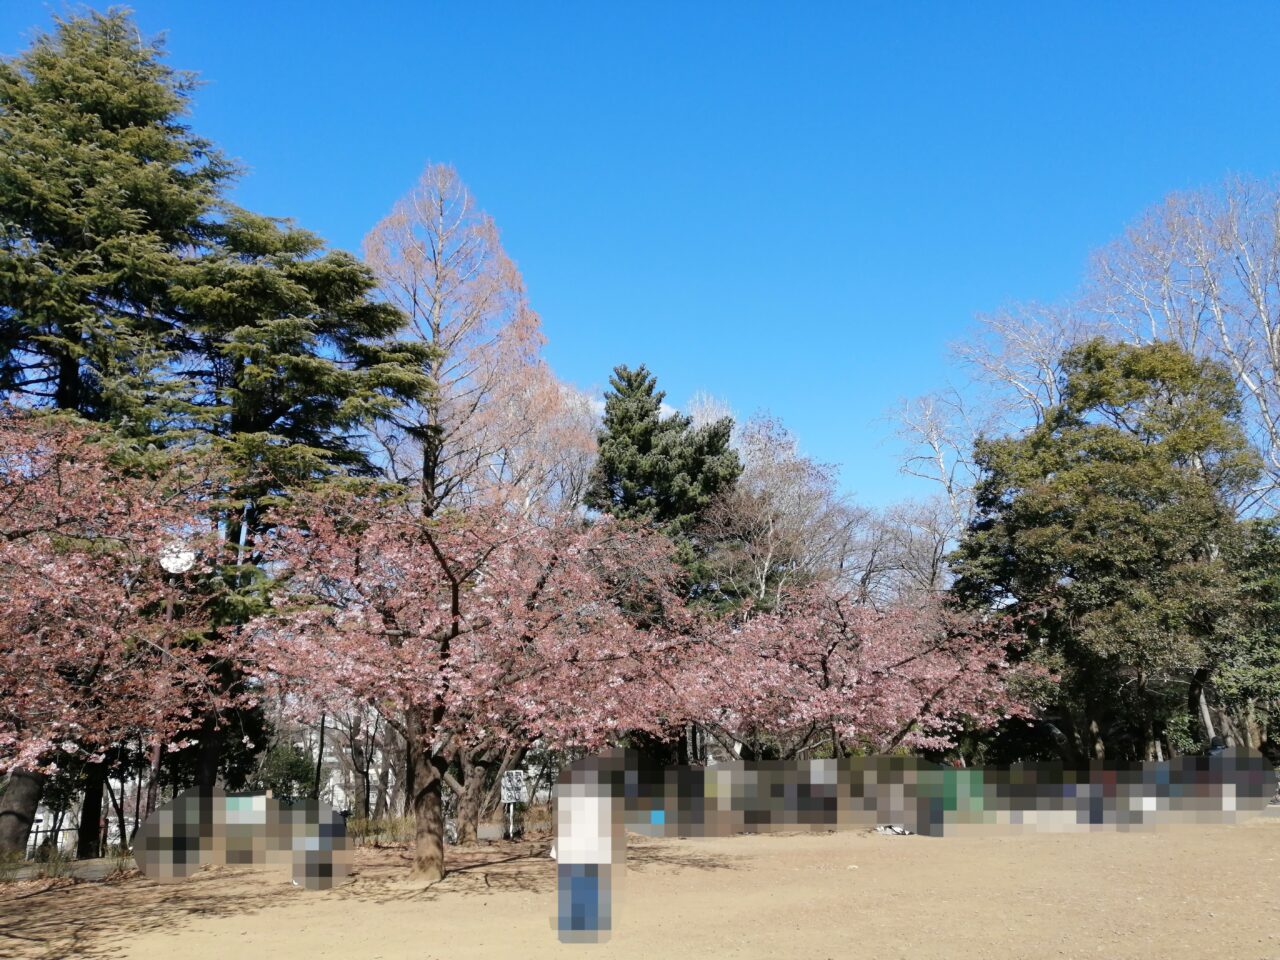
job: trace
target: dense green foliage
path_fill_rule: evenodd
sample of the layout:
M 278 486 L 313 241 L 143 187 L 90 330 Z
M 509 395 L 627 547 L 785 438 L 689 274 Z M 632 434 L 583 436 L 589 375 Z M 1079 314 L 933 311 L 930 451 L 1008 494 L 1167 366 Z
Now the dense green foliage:
M 298 798 L 310 796 L 313 788 L 316 765 L 314 756 L 297 745 L 280 741 L 274 744 L 260 755 L 257 767 L 247 779 L 246 785 L 247 789 L 258 791 L 270 790 L 276 798 Z
M 695 429 L 690 417 L 675 413 L 664 417 L 661 410 L 665 393 L 656 389 L 656 379 L 643 365 L 633 370 L 621 364 L 614 370 L 606 397 L 598 460 L 594 468 L 586 505 L 624 519 L 654 524 L 675 537 L 691 532 L 716 495 L 734 483 L 742 469 L 738 456 L 729 444 L 732 422 L 728 417 Z
M 1242 703 L 1280 704 L 1280 525 L 1273 519 L 1249 521 L 1242 525 L 1242 536 L 1235 541 L 1229 561 L 1237 572 L 1239 596 L 1234 611 L 1232 630 L 1217 650 L 1212 679 L 1219 692 L 1231 702 Z
M 423 348 L 397 341 L 401 315 L 373 297 L 374 281 L 366 267 L 346 253 L 324 251 L 318 238 L 286 224 L 237 209 L 224 199 L 236 170 L 215 147 L 183 123 L 194 78 L 165 66 L 159 46 L 144 41 L 126 14 L 94 14 L 58 21 L 57 28 L 0 69 L 0 389 L 34 405 L 54 407 L 112 423 L 129 435 L 165 441 L 215 439 L 218 452 L 253 483 L 238 498 L 261 493 L 265 475 L 277 485 L 309 481 L 344 469 L 369 470 L 352 437 L 359 427 L 426 389 Z
M 179 318 L 181 374 L 190 386 L 185 415 L 192 428 L 212 438 L 221 455 L 242 473 L 250 487 L 243 494 L 261 496 L 274 486 L 304 484 L 343 470 L 370 473 L 373 468 L 352 435 L 361 426 L 388 414 L 398 401 L 421 394 L 428 386 L 421 368 L 427 356 L 421 345 L 395 340 L 404 318 L 394 309 L 371 298 L 374 282 L 367 268 L 346 252 L 321 253 L 321 242 L 311 234 L 267 218 L 236 210 L 218 230 L 219 245 L 176 277 L 173 294 Z
M 0 315 L 0 388 L 93 418 L 147 425 L 163 414 L 161 375 L 169 355 L 164 342 L 174 327 L 168 312 L 168 286 L 190 255 L 213 240 L 217 206 L 234 170 L 217 150 L 182 123 L 194 78 L 163 65 L 158 48 L 141 42 L 132 23 L 124 15 L 91 15 L 64 21 L 17 58 L 0 64 Z
M 1239 403 L 1228 372 L 1166 343 L 1137 347 L 1094 340 L 1064 357 L 1063 403 L 1027 435 L 980 441 L 975 456 L 981 469 L 975 521 L 953 557 L 956 596 L 969 605 L 1012 612 L 1038 646 L 1038 655 L 1063 675 L 1057 724 L 1078 753 L 1142 754 L 1171 715 L 1186 711 L 1188 686 L 1221 661 L 1236 642 L 1243 587 L 1238 568 L 1227 561 L 1243 535 L 1232 504 L 1258 472 L 1258 461 L 1239 424 Z

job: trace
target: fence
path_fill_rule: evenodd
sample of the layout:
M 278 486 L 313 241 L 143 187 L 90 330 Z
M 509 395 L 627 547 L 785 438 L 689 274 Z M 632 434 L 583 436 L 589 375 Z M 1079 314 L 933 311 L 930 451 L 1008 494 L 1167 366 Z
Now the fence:
M 54 842 L 50 845 L 53 850 L 61 850 L 64 844 L 55 836 L 69 833 L 74 834 L 78 832 L 78 827 L 41 828 L 38 820 L 32 828 L 28 841 L 28 849 L 25 857 L 30 860 L 38 860 L 42 843 L 48 842 L 49 838 L 54 837 Z

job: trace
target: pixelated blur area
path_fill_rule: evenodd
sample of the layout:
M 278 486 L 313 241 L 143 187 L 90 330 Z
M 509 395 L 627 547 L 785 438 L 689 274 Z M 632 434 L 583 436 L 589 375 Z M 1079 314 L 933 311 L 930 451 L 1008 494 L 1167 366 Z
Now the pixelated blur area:
M 1057 763 L 1030 763 L 1001 767 L 949 768 L 906 756 L 876 756 L 789 762 L 728 763 L 704 767 L 647 765 L 638 753 L 620 750 L 585 758 L 562 772 L 556 791 L 556 840 L 551 852 L 558 862 L 558 908 L 553 922 L 562 942 L 603 942 L 612 930 L 613 896 L 624 873 L 626 831 L 653 837 L 701 837 L 777 831 L 827 831 L 860 828 L 933 837 L 972 833 L 1132 831 L 1173 825 L 1229 823 L 1262 814 L 1277 785 L 1275 769 L 1261 753 L 1233 748 L 1218 755 L 1125 765 L 1094 764 L 1076 769 Z
M 203 791 L 193 789 L 182 793 L 155 811 L 145 822 L 135 840 L 135 859 L 140 870 L 149 878 L 161 882 L 172 882 L 191 877 L 197 869 L 208 864 L 290 866 L 294 884 L 310 890 L 325 890 L 342 883 L 351 871 L 352 856 L 344 819 L 324 802 L 303 799 L 289 804 L 263 794 L 227 794 L 221 790 Z

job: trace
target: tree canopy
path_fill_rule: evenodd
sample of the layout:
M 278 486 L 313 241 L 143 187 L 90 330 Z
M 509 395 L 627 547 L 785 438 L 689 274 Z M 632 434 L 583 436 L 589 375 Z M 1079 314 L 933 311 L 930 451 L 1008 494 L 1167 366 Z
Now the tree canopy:
M 614 370 L 606 398 L 598 455 L 585 504 L 620 518 L 651 523 L 676 536 L 689 533 L 708 508 L 717 493 L 733 484 L 743 469 L 730 443 L 732 420 L 727 418 L 696 428 L 691 417 L 677 413 L 663 416 L 664 392 L 656 389 L 656 377 L 644 366 L 633 369 L 621 364 Z
M 127 15 L 116 12 L 63 19 L 18 57 L 0 63 L 0 327 L 0 388 L 37 403 L 74 411 L 87 417 L 147 426 L 164 415 L 161 379 L 171 354 L 168 288 L 193 254 L 215 240 L 218 207 L 235 170 L 219 150 L 184 124 L 195 79 L 164 64 L 160 46 L 142 40 Z
M 1104 741 L 1101 731 L 1118 715 L 1136 716 L 1150 725 L 1172 708 L 1155 702 L 1171 680 L 1184 681 L 1212 662 L 1238 597 L 1235 576 L 1222 551 L 1240 536 L 1230 497 L 1254 479 L 1259 465 L 1239 423 L 1239 404 L 1226 371 L 1164 342 L 1140 347 L 1095 340 L 1072 350 L 1063 360 L 1062 403 L 1026 435 L 979 441 L 974 457 L 982 473 L 976 491 L 976 517 L 953 557 L 957 594 L 966 604 L 1012 612 L 1041 646 L 1039 654 L 1061 671 L 1070 705 L 1061 718 L 1082 739 L 1087 728 L 1095 731 L 1091 747 Z M 1116 737 L 1145 745 L 1152 731 L 1116 730 Z

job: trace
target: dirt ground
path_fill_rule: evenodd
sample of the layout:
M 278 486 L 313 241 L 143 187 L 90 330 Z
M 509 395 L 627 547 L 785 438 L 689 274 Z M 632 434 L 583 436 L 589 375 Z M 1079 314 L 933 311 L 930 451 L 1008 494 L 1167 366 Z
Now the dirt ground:
M 656 841 L 633 837 L 611 940 L 603 945 L 560 945 L 551 927 L 556 873 L 541 844 L 495 844 L 453 857 L 453 874 L 428 890 L 409 882 L 405 851 L 360 849 L 353 880 L 332 892 L 311 892 L 290 886 L 286 870 L 209 867 L 191 880 L 164 887 L 139 877 L 103 882 L 33 881 L 0 889 L 0 958 L 181 958 L 185 960 L 456 960 L 521 957 L 929 958 L 1235 958 L 1239 960 L 1280 960 L 1280 815 L 1234 825 L 1170 828 L 1157 832 L 921 838 L 853 832 Z

